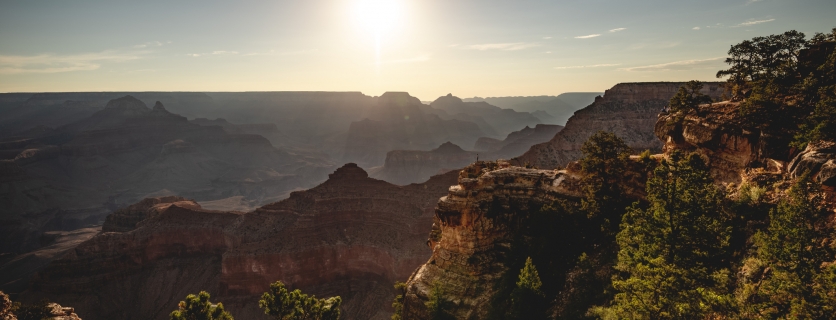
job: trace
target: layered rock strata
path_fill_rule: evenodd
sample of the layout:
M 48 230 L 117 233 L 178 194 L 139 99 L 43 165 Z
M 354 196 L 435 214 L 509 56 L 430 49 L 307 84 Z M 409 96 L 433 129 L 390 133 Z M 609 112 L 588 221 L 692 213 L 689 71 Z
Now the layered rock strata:
M 450 311 L 458 319 L 485 319 L 495 290 L 494 283 L 509 269 L 503 264 L 504 256 L 512 244 L 515 229 L 524 224 L 530 213 L 557 199 L 578 199 L 581 195 L 578 173 L 573 171 L 539 170 L 511 166 L 506 162 L 499 162 L 495 168 L 492 163 L 478 162 L 461 171 L 457 185 L 450 188 L 448 194 L 439 200 L 436 210 L 436 223 L 430 241 L 433 251 L 429 260 L 412 274 L 407 283 L 403 315 L 403 319 L 428 319 L 427 309 L 424 304 L 434 283 L 444 284 L 445 298 L 449 299 L 453 307 Z
M 548 142 L 533 146 L 524 154 L 512 162 L 517 165 L 530 164 L 538 168 L 551 169 L 565 166 L 570 162 L 580 159 L 582 155 L 581 146 L 592 135 L 601 130 L 612 132 L 624 140 L 630 147 L 639 152 L 647 149 L 657 153 L 662 150 L 662 144 L 654 134 L 654 127 L 659 113 L 684 83 L 670 82 L 658 82 L 654 83 L 626 83 L 618 84 L 605 92 L 603 97 L 599 97 L 590 105 L 578 111 L 567 121 L 566 126 Z M 704 83 L 703 93 L 715 98 L 720 97 L 723 91 L 719 82 Z
M 194 202 L 176 197 L 149 199 L 115 213 L 108 218 L 105 232 L 82 244 L 40 273 L 28 296 L 46 297 L 73 305 L 87 319 L 164 319 L 187 294 L 207 290 L 237 318 L 256 319 L 262 314 L 257 305 L 258 297 L 269 288 L 269 283 L 280 280 L 289 286 L 320 297 L 340 295 L 343 300 L 343 319 L 389 319 L 393 282 L 407 278 L 431 254 L 425 243 L 427 231 L 432 225 L 434 203 L 456 180 L 456 172 L 435 177 L 424 183 L 400 187 L 368 177 L 365 171 L 351 163 L 335 171 L 326 182 L 310 190 L 295 192 L 286 200 L 267 205 L 248 213 L 204 210 Z

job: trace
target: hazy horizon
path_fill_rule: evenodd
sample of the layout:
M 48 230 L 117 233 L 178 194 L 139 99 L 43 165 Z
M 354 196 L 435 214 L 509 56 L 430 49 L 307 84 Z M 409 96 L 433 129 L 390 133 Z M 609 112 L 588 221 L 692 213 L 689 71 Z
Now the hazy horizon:
M 793 29 L 811 36 L 816 32 L 826 32 L 835 26 L 836 2 L 827 0 L 788 1 L 776 0 L 706 1 L 686 4 L 657 0 L 624 2 L 611 0 L 550 2 L 546 1 L 459 1 L 455 2 L 404 0 L 325 0 L 321 1 L 176 2 L 115 3 L 96 1 L 64 2 L 0 1 L 0 92 L 151 91 L 209 92 L 230 91 L 354 91 L 376 96 L 388 91 L 404 91 L 425 101 L 450 93 L 460 97 L 538 96 L 574 92 L 600 92 L 620 82 L 714 80 L 730 45 L 755 37 L 779 33 Z

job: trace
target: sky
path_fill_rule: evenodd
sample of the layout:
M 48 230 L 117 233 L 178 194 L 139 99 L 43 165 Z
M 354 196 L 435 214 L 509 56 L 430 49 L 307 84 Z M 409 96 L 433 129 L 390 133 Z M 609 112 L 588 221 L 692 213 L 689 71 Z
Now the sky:
M 388 91 L 405 91 L 425 101 L 450 93 L 460 97 L 554 95 L 565 92 L 602 91 L 620 82 L 714 80 L 730 46 L 747 39 L 798 29 L 809 36 L 836 28 L 836 0 L 713 0 L 691 1 L 653 0 L 572 0 L 561 1 L 507 0 L 398 0 L 188 1 L 184 0 L 142 1 L 0 0 L 0 92 L 129 91 L 360 91 L 371 96 Z

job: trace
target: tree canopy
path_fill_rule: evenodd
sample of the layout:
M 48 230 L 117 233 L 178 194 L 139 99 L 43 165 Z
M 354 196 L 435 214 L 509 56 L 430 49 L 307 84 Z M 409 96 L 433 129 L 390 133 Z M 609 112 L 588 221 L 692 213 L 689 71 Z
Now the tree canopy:
M 233 320 L 233 317 L 226 311 L 221 303 L 213 304 L 209 301 L 210 294 L 205 291 L 201 291 L 198 295 L 189 294 L 184 301 L 181 301 L 178 305 L 178 310 L 173 311 L 170 315 L 170 320 Z
M 325 299 L 318 299 L 314 296 L 305 294 L 298 289 L 290 291 L 286 287 L 281 281 L 276 281 L 270 285 L 270 291 L 264 293 L 259 301 L 259 307 L 263 309 L 265 314 L 269 315 L 278 320 L 337 320 L 340 316 L 341 297 L 338 296 Z

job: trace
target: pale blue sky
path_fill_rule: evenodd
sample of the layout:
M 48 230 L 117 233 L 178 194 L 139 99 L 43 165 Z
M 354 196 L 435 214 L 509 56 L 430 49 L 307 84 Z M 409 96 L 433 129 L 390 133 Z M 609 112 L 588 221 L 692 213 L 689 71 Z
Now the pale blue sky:
M 810 35 L 836 27 L 836 0 L 729 0 L 679 1 L 645 0 L 624 1 L 610 0 L 561 1 L 431 0 L 184 1 L 1 1 L 0 6 L 0 92 L 35 91 L 222 91 L 275 90 L 361 91 L 374 96 L 386 91 L 407 91 L 425 101 L 450 92 L 461 97 L 558 94 L 569 91 L 602 91 L 621 81 L 648 81 L 713 80 L 730 45 L 746 39 L 795 29 Z M 379 17 L 374 11 L 395 1 L 393 18 L 368 26 Z M 375 34 L 380 33 L 379 52 Z

